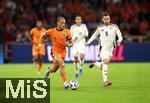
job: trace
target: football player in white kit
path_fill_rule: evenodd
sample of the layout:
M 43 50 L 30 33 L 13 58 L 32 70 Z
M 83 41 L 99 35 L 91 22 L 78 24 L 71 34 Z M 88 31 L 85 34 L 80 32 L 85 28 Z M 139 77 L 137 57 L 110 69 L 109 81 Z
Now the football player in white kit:
M 107 79 L 108 65 L 110 62 L 111 58 L 113 55 L 114 46 L 120 46 L 120 45 L 122 41 L 123 40 L 122 35 L 117 25 L 113 24 L 110 23 L 110 17 L 108 13 L 103 13 L 102 18 L 102 20 L 103 24 L 99 26 L 95 32 L 86 44 L 87 45 L 89 45 L 95 38 L 99 36 L 100 42 L 101 42 L 100 45 L 101 47 L 100 56 L 102 60 L 101 62 L 96 62 L 98 63 L 93 64 L 93 66 L 96 65 L 100 67 L 101 69 L 102 67 L 102 74 L 103 78 L 104 86 L 110 86 L 112 83 Z M 118 38 L 118 40 L 116 40 L 116 35 Z
M 75 24 L 71 26 L 70 31 L 72 35 L 72 37 L 75 41 L 73 47 L 74 64 L 75 72 L 75 77 L 77 78 L 82 75 L 83 71 L 84 58 L 85 52 L 86 37 L 88 37 L 88 30 L 86 25 L 82 23 L 82 17 L 79 15 L 78 14 L 75 18 Z M 79 62 L 79 68 L 78 65 L 78 60 Z

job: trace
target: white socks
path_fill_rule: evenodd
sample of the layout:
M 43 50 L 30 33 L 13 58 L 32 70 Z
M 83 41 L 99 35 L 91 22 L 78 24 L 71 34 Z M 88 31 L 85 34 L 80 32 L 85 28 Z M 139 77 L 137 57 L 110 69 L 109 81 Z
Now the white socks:
M 97 62 L 93 63 L 93 64 L 99 68 L 101 68 L 102 62 Z
M 75 63 L 74 61 L 74 67 L 75 73 L 78 73 L 78 63 Z
M 102 71 L 103 81 L 106 82 L 107 80 L 107 78 L 108 66 L 107 64 L 103 64 Z
M 80 68 L 81 70 L 84 63 L 84 60 L 80 60 Z

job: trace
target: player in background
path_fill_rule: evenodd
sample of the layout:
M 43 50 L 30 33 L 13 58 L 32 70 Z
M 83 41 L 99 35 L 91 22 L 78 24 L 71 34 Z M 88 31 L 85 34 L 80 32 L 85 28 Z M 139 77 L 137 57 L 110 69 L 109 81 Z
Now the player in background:
M 102 60 L 99 64 L 100 69 L 102 66 L 102 74 L 103 78 L 104 86 L 110 86 L 112 83 L 109 81 L 108 80 L 107 75 L 108 77 L 107 71 L 108 73 L 108 65 L 110 62 L 111 58 L 113 54 L 114 46 L 117 45 L 115 46 L 120 46 L 120 45 L 122 41 L 123 40 L 122 35 L 117 25 L 113 24 L 110 23 L 110 17 L 108 13 L 103 13 L 102 18 L 102 20 L 103 24 L 99 26 L 95 32 L 86 44 L 87 45 L 89 45 L 95 38 L 99 36 L 99 37 L 101 44 L 100 44 L 102 48 L 101 47 L 100 56 Z M 118 38 L 117 42 L 116 40 L 116 35 Z
M 85 49 L 86 37 L 88 37 L 88 30 L 86 25 L 82 23 L 82 19 L 80 15 L 77 15 L 75 19 L 75 24 L 71 26 L 70 31 L 72 35 L 74 40 L 75 40 L 75 42 L 73 46 L 73 50 L 74 62 L 75 73 L 75 77 L 78 78 L 79 74 L 81 76 L 83 71 L 84 57 L 85 53 Z M 80 65 L 78 69 L 78 62 L 79 60 L 79 65 Z
M 69 82 L 68 84 L 67 79 L 65 71 L 65 64 L 64 60 L 66 56 L 66 46 L 71 46 L 73 45 L 71 33 L 70 33 L 69 29 L 66 29 L 65 26 L 66 21 L 64 17 L 58 17 L 57 22 L 57 24 L 55 28 L 50 28 L 49 30 L 42 34 L 41 39 L 45 36 L 51 39 L 52 41 L 52 47 L 51 54 L 53 58 L 53 67 L 48 67 L 47 71 L 45 75 L 45 78 L 49 78 L 48 77 L 50 73 L 55 73 L 60 67 L 60 73 L 64 84 L 64 88 L 67 89 L 69 86 Z M 41 45 L 42 44 L 39 44 L 39 49 Z
M 35 62 L 37 66 L 36 65 L 37 69 L 37 74 L 40 74 L 41 73 L 42 63 L 43 56 L 45 55 L 45 44 L 42 40 L 41 44 L 41 48 L 39 50 L 38 45 L 39 41 L 42 33 L 47 31 L 46 30 L 46 29 L 42 27 L 42 21 L 38 20 L 36 23 L 36 27 L 35 27 L 30 31 L 29 40 L 31 41 L 32 45 L 32 50 L 33 62 Z

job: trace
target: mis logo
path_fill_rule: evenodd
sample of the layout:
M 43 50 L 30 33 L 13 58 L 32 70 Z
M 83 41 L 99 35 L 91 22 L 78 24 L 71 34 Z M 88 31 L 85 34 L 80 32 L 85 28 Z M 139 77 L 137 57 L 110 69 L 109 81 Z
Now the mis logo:
M 14 79 L 10 78 L 9 79 L 7 78 L 0 78 L 0 103 L 50 103 L 50 81 L 49 79 L 33 78 L 35 79 L 27 78 L 23 78 L 25 79 L 19 78 L 12 78 Z

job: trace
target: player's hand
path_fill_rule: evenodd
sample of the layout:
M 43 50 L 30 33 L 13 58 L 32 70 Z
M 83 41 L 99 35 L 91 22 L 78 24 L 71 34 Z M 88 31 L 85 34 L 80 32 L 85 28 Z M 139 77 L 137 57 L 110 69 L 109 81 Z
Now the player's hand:
M 38 50 L 40 50 L 41 46 L 41 44 L 38 44 Z
M 121 42 L 119 41 L 118 42 L 117 40 L 116 45 L 118 48 L 121 44 Z
M 90 45 L 89 44 L 88 41 L 85 45 L 86 46 Z
M 73 39 L 73 43 L 76 42 L 76 41 L 78 38 L 79 37 L 76 37 Z
M 72 47 L 73 46 L 73 42 L 71 42 L 67 41 L 66 43 L 65 41 L 65 45 L 69 47 Z

